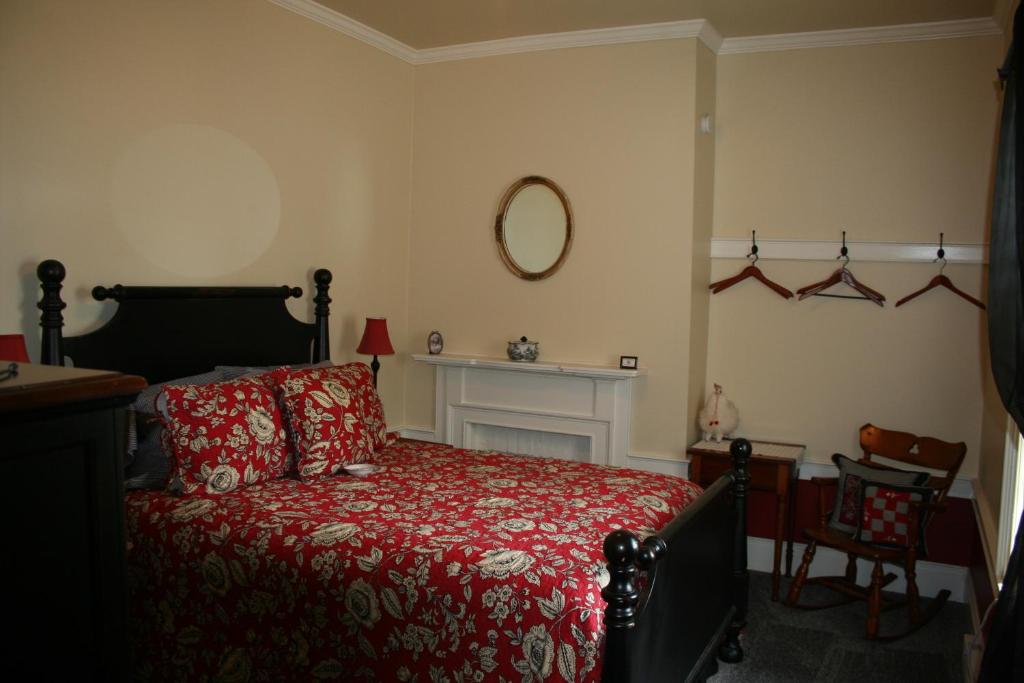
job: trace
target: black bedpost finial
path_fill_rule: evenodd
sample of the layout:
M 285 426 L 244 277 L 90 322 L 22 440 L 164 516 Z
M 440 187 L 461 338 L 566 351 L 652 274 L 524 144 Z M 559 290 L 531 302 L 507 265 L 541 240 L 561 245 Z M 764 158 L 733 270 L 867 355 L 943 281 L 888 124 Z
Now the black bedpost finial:
M 748 467 L 753 448 L 749 441 L 740 437 L 733 441 L 730 448 L 733 466 L 733 503 L 735 519 L 735 529 L 733 553 L 733 595 L 735 611 L 719 651 L 719 658 L 726 663 L 737 663 L 743 660 L 743 651 L 739 641 L 740 634 L 746 624 L 748 605 L 749 578 L 747 564 L 746 504 L 749 488 L 750 476 Z
M 741 497 L 745 500 L 749 487 L 750 476 L 749 471 L 749 463 L 752 452 L 752 445 L 747 439 L 741 438 L 737 438 L 732 443 L 730 447 L 730 453 L 732 458 L 735 481 L 735 494 L 737 498 Z
M 319 362 L 330 359 L 328 318 L 330 313 L 329 305 L 332 301 L 328 294 L 329 287 L 333 277 L 330 271 L 326 269 L 319 269 L 313 274 L 317 292 L 314 298 L 316 335 L 313 350 L 313 362 Z
M 123 301 L 126 294 L 126 288 L 120 284 L 116 284 L 112 287 L 96 286 L 91 290 L 91 295 L 94 300 L 102 302 L 111 299 L 118 302 Z
M 636 565 L 641 545 L 634 534 L 624 529 L 619 529 L 609 534 L 604 541 L 603 548 L 605 556 L 608 561 L 609 582 L 602 590 L 602 596 L 608 604 L 604 617 L 604 623 L 610 629 L 632 628 L 635 624 L 636 610 L 640 593 L 636 583 L 638 571 Z
M 620 681 L 629 680 L 631 665 L 629 654 L 629 636 L 636 623 L 637 608 L 640 598 L 640 591 L 636 582 L 638 574 L 637 563 L 640 554 L 641 546 L 636 536 L 627 530 L 619 529 L 608 534 L 604 541 L 603 550 L 608 563 L 609 581 L 600 593 L 607 604 L 603 620 L 607 629 L 602 677 L 602 681 Z
M 60 294 L 66 271 L 62 263 L 56 260 L 49 259 L 41 262 L 37 268 L 37 276 L 40 281 L 43 294 L 42 299 L 36 306 L 42 311 L 39 324 L 42 328 L 41 363 L 49 365 L 64 365 L 62 330 L 64 324 L 62 310 L 67 306 L 62 300 Z
M 646 571 L 652 568 L 663 557 L 668 553 L 668 544 L 661 538 L 657 536 L 648 536 L 641 545 L 637 557 L 637 564 L 642 570 Z

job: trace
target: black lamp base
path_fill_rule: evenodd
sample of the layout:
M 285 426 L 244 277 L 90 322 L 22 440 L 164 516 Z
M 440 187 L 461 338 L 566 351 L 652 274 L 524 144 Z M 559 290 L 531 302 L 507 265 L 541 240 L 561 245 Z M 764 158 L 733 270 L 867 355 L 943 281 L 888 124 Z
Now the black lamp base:
M 375 389 L 377 388 L 378 372 L 380 367 L 380 363 L 377 355 L 374 355 L 370 366 L 372 370 L 373 374 L 373 385 Z

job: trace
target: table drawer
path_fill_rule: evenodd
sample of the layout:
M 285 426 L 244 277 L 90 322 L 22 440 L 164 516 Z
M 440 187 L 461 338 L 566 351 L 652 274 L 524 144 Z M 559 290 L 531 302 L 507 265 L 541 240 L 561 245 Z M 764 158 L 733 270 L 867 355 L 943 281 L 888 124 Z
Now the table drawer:
M 778 464 L 774 462 L 767 462 L 755 456 L 750 462 L 748 467 L 751 478 L 751 488 L 758 490 L 777 491 Z M 695 458 L 700 457 L 700 481 L 695 482 L 702 486 L 710 485 L 716 479 L 732 468 L 731 459 L 728 455 L 712 454 L 702 454 L 691 456 Z M 791 472 L 789 477 L 792 477 L 792 467 L 790 467 Z

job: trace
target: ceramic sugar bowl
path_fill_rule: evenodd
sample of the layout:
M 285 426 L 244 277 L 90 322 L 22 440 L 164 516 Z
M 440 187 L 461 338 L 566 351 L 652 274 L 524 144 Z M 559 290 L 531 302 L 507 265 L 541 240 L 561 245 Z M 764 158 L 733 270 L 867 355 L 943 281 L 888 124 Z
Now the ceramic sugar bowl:
M 536 360 L 539 352 L 538 350 L 539 342 L 535 341 L 529 341 L 527 337 L 523 336 L 518 340 L 508 342 L 507 351 L 508 357 L 514 361 L 528 362 Z

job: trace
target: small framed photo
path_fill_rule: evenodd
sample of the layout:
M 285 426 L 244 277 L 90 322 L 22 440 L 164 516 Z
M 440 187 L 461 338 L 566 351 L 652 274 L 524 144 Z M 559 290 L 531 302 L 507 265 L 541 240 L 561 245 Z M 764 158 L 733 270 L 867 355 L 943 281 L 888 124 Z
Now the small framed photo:
M 429 333 L 427 341 L 428 353 L 432 355 L 440 354 L 442 352 L 444 344 L 442 335 L 436 330 Z
M 624 369 L 638 369 L 638 356 L 620 356 L 619 368 Z

